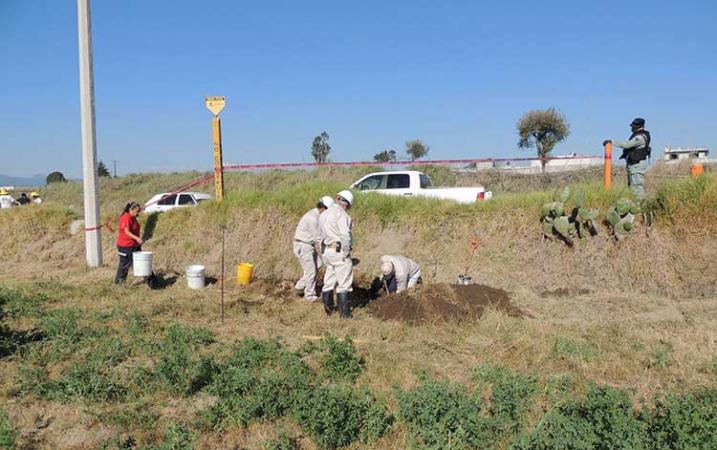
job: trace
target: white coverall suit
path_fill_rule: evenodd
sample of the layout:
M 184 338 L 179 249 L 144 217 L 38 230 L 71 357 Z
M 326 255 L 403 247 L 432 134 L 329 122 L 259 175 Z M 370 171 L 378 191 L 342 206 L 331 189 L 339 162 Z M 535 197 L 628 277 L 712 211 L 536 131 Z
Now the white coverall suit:
M 293 252 L 299 261 L 303 271 L 303 275 L 294 286 L 297 291 L 304 290 L 304 300 L 311 301 L 319 300 L 316 294 L 316 276 L 317 270 L 321 265 L 321 260 L 316 250 L 316 245 L 321 244 L 321 237 L 319 229 L 319 218 L 321 214 L 317 208 L 312 208 L 300 219 L 295 232 L 293 246 Z
M 351 259 L 352 233 L 352 220 L 345 210 L 338 204 L 334 204 L 319 216 L 319 227 L 324 248 L 322 256 L 326 269 L 322 291 L 326 292 L 335 290 L 337 293 L 352 292 L 353 274 L 353 264 Z
M 396 293 L 400 293 L 408 288 L 412 288 L 416 286 L 421 275 L 420 266 L 412 260 L 403 256 L 383 255 L 380 259 L 380 263 L 387 261 L 393 264 L 397 287 Z

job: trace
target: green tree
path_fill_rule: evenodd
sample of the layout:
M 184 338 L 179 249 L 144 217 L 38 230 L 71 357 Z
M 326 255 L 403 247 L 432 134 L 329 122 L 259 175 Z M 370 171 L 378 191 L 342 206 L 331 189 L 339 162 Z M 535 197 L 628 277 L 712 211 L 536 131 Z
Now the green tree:
M 408 154 L 412 162 L 427 155 L 430 149 L 430 147 L 426 145 L 419 139 L 416 139 L 405 142 L 407 155 Z
M 100 160 L 97 166 L 97 173 L 99 177 L 110 177 L 111 175 L 105 164 L 101 161 Z
M 373 159 L 377 162 L 393 162 L 397 161 L 397 154 L 395 150 L 391 149 L 387 149 L 383 151 L 374 155 Z
M 311 148 L 311 153 L 316 163 L 323 163 L 327 162 L 328 156 L 331 150 L 331 146 L 328 142 L 330 136 L 324 131 L 319 135 L 314 138 Z
M 54 171 L 49 174 L 46 178 L 46 184 L 48 184 L 56 182 L 65 182 L 67 181 L 63 173 L 58 171 Z
M 564 140 L 570 133 L 569 125 L 564 115 L 554 108 L 549 108 L 545 110 L 533 110 L 529 111 L 522 116 L 516 125 L 519 135 L 518 147 L 525 149 L 535 147 L 537 151 L 537 155 L 541 160 L 542 173 L 544 173 L 547 159 L 556 144 Z

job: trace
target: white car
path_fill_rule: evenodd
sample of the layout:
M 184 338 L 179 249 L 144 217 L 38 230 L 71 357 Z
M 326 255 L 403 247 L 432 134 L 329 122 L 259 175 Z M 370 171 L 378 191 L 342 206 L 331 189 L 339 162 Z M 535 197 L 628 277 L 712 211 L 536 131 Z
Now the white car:
M 208 194 L 196 192 L 183 192 L 178 194 L 166 193 L 158 194 L 154 196 L 145 204 L 144 209 L 145 213 L 151 213 L 162 212 L 177 208 L 187 207 L 196 205 L 203 201 L 210 200 L 213 198 Z
M 429 176 L 419 171 L 387 171 L 368 174 L 352 184 L 350 188 L 363 192 L 373 192 L 381 194 L 408 197 L 425 197 L 456 201 L 460 203 L 474 203 L 492 198 L 492 192 L 486 191 L 484 187 L 432 187 L 432 182 Z

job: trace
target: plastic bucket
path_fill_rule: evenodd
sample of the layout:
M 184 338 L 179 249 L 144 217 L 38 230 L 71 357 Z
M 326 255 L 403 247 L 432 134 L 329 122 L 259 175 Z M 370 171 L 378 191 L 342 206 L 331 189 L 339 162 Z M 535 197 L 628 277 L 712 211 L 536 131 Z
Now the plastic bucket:
M 205 267 L 202 265 L 191 265 L 186 268 L 186 275 L 187 279 L 188 287 L 192 289 L 203 289 L 205 286 Z
M 145 251 L 141 251 L 132 253 L 133 268 L 133 272 L 134 276 L 141 277 L 149 277 L 152 273 L 152 264 L 153 252 Z
M 250 284 L 252 280 L 253 272 L 254 265 L 250 263 L 242 263 L 237 266 L 237 283 L 240 285 L 246 285 Z

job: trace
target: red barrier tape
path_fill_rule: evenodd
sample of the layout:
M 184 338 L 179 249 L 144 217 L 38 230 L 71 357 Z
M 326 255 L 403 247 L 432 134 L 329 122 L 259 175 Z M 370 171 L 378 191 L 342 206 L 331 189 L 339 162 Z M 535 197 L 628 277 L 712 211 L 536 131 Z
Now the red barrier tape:
M 185 191 L 190 188 L 204 183 L 214 178 L 214 174 L 210 174 L 193 180 L 179 187 L 174 189 L 170 192 L 164 195 L 160 198 L 155 201 L 145 204 L 144 207 L 157 203 L 165 198 L 179 193 Z M 85 232 L 95 231 L 105 227 L 112 233 L 114 233 L 114 230 L 111 226 L 111 222 L 108 222 L 95 227 L 84 228 Z
M 384 162 L 369 161 L 355 162 L 304 163 L 273 163 L 228 165 L 224 166 L 224 171 L 268 169 L 295 168 L 312 167 L 351 167 L 374 166 L 416 166 L 469 164 L 520 161 L 539 161 L 589 159 L 602 160 L 602 157 L 594 156 L 565 156 L 567 157 L 549 158 L 499 158 L 477 159 L 459 159 L 408 161 Z
M 380 162 L 371 161 L 355 162 L 304 163 L 273 163 L 230 165 L 223 166 L 222 171 L 231 171 L 265 169 L 299 168 L 314 167 L 349 167 L 382 166 L 417 166 L 440 165 L 470 164 L 520 161 L 524 161 L 590 159 L 603 159 L 602 157 L 592 156 L 567 156 L 555 158 L 503 158 L 436 160 L 410 161 Z M 185 191 L 190 188 L 207 182 L 214 178 L 216 174 L 212 173 L 205 176 L 192 180 L 157 199 L 144 205 L 144 207 L 157 203 L 166 198 Z M 114 233 L 109 221 L 96 227 L 84 228 L 85 232 L 98 230 L 104 227 Z

